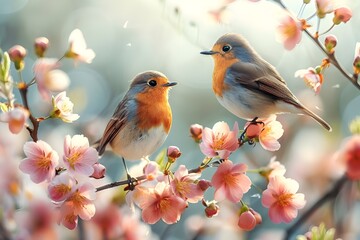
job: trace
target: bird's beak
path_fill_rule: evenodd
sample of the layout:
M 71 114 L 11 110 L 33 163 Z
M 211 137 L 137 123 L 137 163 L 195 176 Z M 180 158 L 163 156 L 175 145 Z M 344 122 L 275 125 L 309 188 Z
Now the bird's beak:
M 213 55 L 219 53 L 216 51 L 208 50 L 210 51 L 201 51 L 200 54 L 207 55 Z
M 177 85 L 177 82 L 169 82 L 162 85 L 164 87 L 169 87 Z

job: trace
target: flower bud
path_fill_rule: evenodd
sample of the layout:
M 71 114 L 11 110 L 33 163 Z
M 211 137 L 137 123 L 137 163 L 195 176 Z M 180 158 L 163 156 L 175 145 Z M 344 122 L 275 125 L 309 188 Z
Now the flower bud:
M 92 175 L 89 177 L 92 177 L 96 179 L 100 179 L 105 177 L 106 170 L 105 166 L 99 163 L 95 163 L 93 166 L 94 171 Z
M 44 57 L 44 53 L 45 53 L 47 49 L 49 44 L 49 40 L 47 38 L 43 37 L 40 37 L 35 39 L 34 47 L 35 51 L 35 54 L 40 58 Z
M 304 5 L 305 4 L 309 4 L 311 0 L 303 0 Z
M 245 132 L 246 130 L 246 135 L 249 139 L 253 139 L 254 138 L 259 137 L 260 133 L 264 126 L 264 124 L 260 123 L 255 123 L 249 122 L 251 123 L 247 126 Z
M 248 210 L 241 213 L 238 222 L 238 226 L 242 229 L 246 231 L 250 231 L 254 229 L 256 226 L 256 225 L 261 223 L 262 221 L 261 215 L 252 209 L 250 207 Z
M 337 40 L 336 36 L 332 35 L 328 35 L 325 39 L 325 47 L 326 49 L 329 53 L 333 53 L 334 51 L 334 49 L 337 44 Z
M 260 214 L 251 208 L 249 208 L 249 210 L 254 216 L 256 220 L 256 222 L 257 224 L 261 224 L 262 222 L 262 218 Z
M 203 200 L 203 204 L 206 205 L 205 212 L 206 217 L 210 218 L 217 215 L 219 211 L 219 206 L 217 205 L 215 201 L 207 202 L 205 203 Z
M 16 45 L 14 46 L 8 50 L 9 56 L 11 61 L 14 62 L 15 66 L 15 68 L 19 71 L 20 71 L 24 68 L 25 62 L 24 64 L 24 59 L 27 53 L 26 49 L 23 47 L 19 45 Z
M 352 10 L 347 7 L 340 7 L 334 11 L 334 14 L 333 23 L 337 25 L 341 23 L 341 22 L 345 23 L 351 19 L 352 15 Z
M 170 163 L 174 163 L 176 159 L 180 157 L 181 156 L 181 152 L 179 148 L 176 146 L 169 146 L 167 150 L 167 154 L 168 160 Z
M 190 126 L 190 130 L 191 136 L 196 142 L 199 142 L 202 138 L 202 136 L 203 126 L 198 124 L 194 124 Z
M 211 185 L 211 183 L 209 181 L 202 179 L 197 183 L 197 185 L 202 191 L 206 191 Z
M 250 211 L 246 211 L 241 214 L 238 221 L 238 226 L 242 229 L 246 231 L 250 231 L 254 229 L 256 225 L 256 220 L 254 216 Z

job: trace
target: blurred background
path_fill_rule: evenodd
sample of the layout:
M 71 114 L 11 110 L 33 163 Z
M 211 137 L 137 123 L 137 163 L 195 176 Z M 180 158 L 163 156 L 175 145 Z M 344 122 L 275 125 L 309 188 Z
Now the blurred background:
M 333 128 L 333 132 L 329 133 L 309 117 L 284 115 L 278 117 L 285 131 L 280 141 L 282 148 L 276 152 L 267 152 L 259 146 L 245 146 L 232 155 L 232 161 L 248 163 L 250 168 L 265 166 L 274 156 L 288 168 L 285 176 L 296 179 L 300 184 L 300 192 L 305 193 L 309 205 L 320 197 L 342 173 L 334 155 L 341 146 L 343 140 L 350 135 L 347 124 L 359 114 L 360 92 L 332 66 L 325 71 L 322 91 L 317 95 L 305 85 L 303 79 L 293 77 L 297 70 L 320 65 L 324 55 L 305 34 L 296 49 L 288 52 L 276 38 L 276 29 L 282 9 L 271 1 L 252 2 L 245 0 L 230 1 L 222 0 L 87 0 L 30 0 L 0 0 L 0 48 L 6 51 L 15 44 L 23 45 L 28 51 L 24 75 L 26 82 L 33 78 L 32 66 L 37 57 L 33 52 L 33 42 L 36 37 L 47 37 L 51 43 L 46 56 L 60 58 L 68 48 L 68 36 L 73 29 L 78 28 L 83 32 L 88 46 L 95 51 L 96 57 L 91 65 L 79 63 L 75 66 L 71 60 L 63 60 L 61 69 L 67 72 L 71 80 L 67 94 L 74 103 L 74 111 L 82 117 L 72 125 L 56 120 L 50 120 L 40 126 L 39 138 L 47 142 L 56 150 L 62 152 L 64 135 L 84 134 L 93 143 L 99 138 L 114 110 L 128 88 L 130 81 L 137 73 L 149 70 L 156 70 L 164 73 L 171 80 L 179 83 L 170 91 L 170 102 L 173 112 L 173 123 L 171 132 L 163 146 L 176 145 L 184 152 L 178 162 L 192 168 L 198 167 L 204 157 L 189 135 L 190 124 L 198 123 L 211 128 L 217 121 L 226 121 L 231 127 L 236 120 L 242 127 L 245 123 L 220 106 L 212 92 L 211 83 L 213 64 L 211 57 L 198 54 L 203 50 L 209 50 L 217 39 L 225 33 L 234 32 L 244 35 L 260 55 L 276 67 L 287 82 L 289 87 L 304 104 L 328 121 Z M 243 233 L 229 220 L 236 217 L 236 210 L 224 207 L 218 219 L 204 220 L 202 204 L 190 205 L 179 223 L 170 227 L 160 221 L 146 231 L 153 231 L 152 238 L 177 239 L 195 239 L 193 234 L 202 227 L 207 230 L 201 239 L 219 239 L 225 235 L 229 239 L 280 239 L 285 228 L 290 225 L 274 225 L 267 219 L 267 210 L 263 209 L 254 189 L 244 199 L 263 214 L 263 224 L 251 233 Z M 318 210 L 301 231 L 305 232 L 312 224 L 318 225 L 323 220 L 329 227 L 337 225 L 339 234 L 345 239 L 360 239 L 359 230 L 354 224 L 359 220 L 359 206 L 353 204 L 349 213 L 350 206 L 338 200 L 336 206 L 332 204 Z M 337 26 L 330 33 L 337 36 L 336 56 L 345 70 L 351 73 L 356 41 L 360 43 L 360 1 L 348 0 L 342 2 L 352 9 L 353 17 L 348 23 Z M 16 165 L 23 157 L 22 146 L 29 138 L 25 130 L 19 135 L 12 135 L 5 124 L 0 124 L 0 152 L 5 165 Z M 101 161 L 107 168 L 109 182 L 124 178 L 121 160 L 111 154 L 106 154 Z M 39 97 L 36 87 L 32 87 L 29 93 L 30 105 L 35 116 L 45 116 L 51 108 L 51 103 L 45 102 Z M 26 177 L 15 171 L 12 175 L 20 179 L 22 188 L 29 189 L 35 195 L 44 195 L 38 186 L 31 185 Z M 60 226 L 57 239 L 77 239 L 77 231 L 68 231 Z M 290 10 L 297 14 L 303 1 L 283 1 Z M 14 231 L 19 227 L 16 217 L 6 218 L 5 226 Z M 332 25 L 332 16 L 321 21 L 320 32 L 327 30 Z M 304 12 L 303 17 L 311 16 L 316 10 L 312 2 Z M 21 206 L 13 197 L 1 203 L 11 209 L 15 202 Z M 209 179 L 214 172 L 211 168 L 201 177 Z M 264 180 L 258 178 L 258 186 L 265 186 Z M 17 102 L 21 99 L 15 89 Z M 116 190 L 106 190 L 104 195 Z M 87 239 L 97 239 L 95 234 Z M 256 182 L 257 175 L 250 175 Z M 12 72 L 15 80 L 18 73 Z M 317 21 L 310 21 L 315 27 Z M 340 209 L 333 213 L 332 208 Z M 150 159 L 156 158 L 157 152 Z M 344 214 L 347 220 L 345 225 Z

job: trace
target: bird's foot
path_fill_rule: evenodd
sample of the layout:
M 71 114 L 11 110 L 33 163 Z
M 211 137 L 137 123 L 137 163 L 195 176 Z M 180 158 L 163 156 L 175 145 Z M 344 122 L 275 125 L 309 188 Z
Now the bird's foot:
M 130 174 L 127 174 L 127 178 L 128 184 L 125 188 L 124 190 L 129 191 L 127 190 L 132 191 L 133 191 L 138 183 L 138 179 L 133 177 L 132 178 Z
M 242 133 L 238 139 L 239 145 L 240 146 L 242 146 L 245 142 L 249 142 L 251 146 L 254 142 L 252 138 L 248 138 L 248 136 L 245 136 L 249 127 L 253 125 L 257 125 L 260 124 L 264 126 L 266 124 L 262 121 L 258 121 L 258 117 L 255 117 L 255 118 L 251 120 Z

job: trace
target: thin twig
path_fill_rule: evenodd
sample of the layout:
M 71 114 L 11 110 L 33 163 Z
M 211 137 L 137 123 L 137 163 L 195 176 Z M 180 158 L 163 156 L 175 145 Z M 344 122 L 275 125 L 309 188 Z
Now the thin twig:
M 324 47 L 318 40 L 318 39 L 313 36 L 306 28 L 305 30 L 303 30 L 307 36 L 308 35 L 311 38 L 320 49 L 328 58 L 333 65 L 339 70 L 341 74 L 353 84 L 356 88 L 360 90 L 360 85 L 358 81 L 358 75 L 354 74 L 350 74 L 346 72 L 342 66 L 340 64 L 334 55 L 334 54 L 329 53 Z M 272 0 L 272 1 L 277 3 L 285 10 L 289 12 L 289 11 L 286 6 L 285 6 L 281 0 Z
M 101 186 L 97 188 L 96 187 L 96 192 L 97 192 L 111 188 L 118 187 L 118 186 L 127 185 L 129 184 L 129 180 L 121 180 L 123 181 L 118 181 L 114 182 Z M 208 166 L 201 166 L 194 169 L 189 170 L 188 172 L 191 173 L 197 173 L 201 172 L 201 171 L 210 166 L 206 165 Z M 146 176 L 144 175 L 140 176 L 134 178 L 138 181 L 141 181 L 146 179 Z
M 25 84 L 20 83 L 19 86 L 19 90 L 24 107 L 29 111 L 29 118 L 33 126 L 33 128 L 27 127 L 27 131 L 28 130 L 30 135 L 34 142 L 35 142 L 38 140 L 38 136 L 39 122 L 31 113 L 28 102 L 27 96 L 28 86 L 24 83 Z

